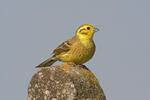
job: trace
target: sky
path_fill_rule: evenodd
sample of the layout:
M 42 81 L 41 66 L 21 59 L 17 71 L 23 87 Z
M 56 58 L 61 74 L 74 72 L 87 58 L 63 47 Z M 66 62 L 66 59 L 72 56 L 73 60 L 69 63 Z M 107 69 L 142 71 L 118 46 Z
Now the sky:
M 86 24 L 90 24 L 100 29 L 100 31 L 95 34 L 94 39 L 96 46 L 96 52 L 94 56 L 90 61 L 85 64 L 98 78 L 108 100 L 146 100 L 149 98 L 150 82 L 150 24 L 150 5 L 149 7 L 150 1 L 146 0 L 0 0 L 0 61 L 1 66 L 0 73 L 0 100 L 27 100 L 27 91 L 28 85 L 31 79 L 35 72 L 39 70 L 34 67 L 39 64 L 47 58 L 51 57 L 51 53 L 59 44 L 73 36 L 74 36 L 76 29 L 81 25 Z M 54 64 L 60 64 L 59 62 Z

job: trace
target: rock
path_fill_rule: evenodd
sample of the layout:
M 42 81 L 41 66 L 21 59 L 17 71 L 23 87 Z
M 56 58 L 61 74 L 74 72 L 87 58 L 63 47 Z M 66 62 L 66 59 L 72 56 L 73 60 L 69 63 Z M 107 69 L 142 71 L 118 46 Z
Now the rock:
M 100 85 L 97 79 L 94 74 L 90 71 L 86 69 L 79 66 L 71 67 L 73 66 L 67 65 L 59 65 L 61 66 L 55 65 L 57 66 L 51 66 L 39 69 L 41 70 L 37 72 L 36 72 L 34 76 L 32 78 L 28 87 L 28 100 L 106 100 L 103 90 Z

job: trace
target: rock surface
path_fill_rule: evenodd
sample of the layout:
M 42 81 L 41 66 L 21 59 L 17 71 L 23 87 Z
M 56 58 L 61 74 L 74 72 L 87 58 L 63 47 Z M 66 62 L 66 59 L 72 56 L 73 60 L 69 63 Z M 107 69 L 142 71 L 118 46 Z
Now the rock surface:
M 34 76 L 32 78 L 28 87 L 28 100 L 106 100 L 106 98 L 102 89 L 97 79 L 92 72 L 88 70 L 78 66 L 73 67 L 69 65 L 59 65 L 61 66 L 55 65 L 57 66 L 51 66 L 39 69 L 41 70 L 37 72 L 36 72 Z

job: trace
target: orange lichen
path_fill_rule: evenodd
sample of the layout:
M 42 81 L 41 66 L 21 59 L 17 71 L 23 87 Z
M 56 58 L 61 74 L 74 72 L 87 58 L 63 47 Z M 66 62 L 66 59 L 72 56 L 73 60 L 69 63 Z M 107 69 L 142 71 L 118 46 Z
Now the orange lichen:
M 90 78 L 91 76 L 91 80 L 92 79 L 94 84 L 99 84 L 98 81 L 98 79 L 96 77 L 90 70 L 84 69 L 81 67 L 77 65 L 73 66 L 77 69 L 82 70 L 86 75 L 87 73 Z M 65 72 L 66 74 L 68 70 L 69 71 L 70 70 L 72 66 L 67 64 L 62 64 L 62 67 L 56 67 L 59 69 Z M 76 73 L 75 72 L 75 74 L 76 74 Z
M 66 74 L 67 74 L 66 69 L 62 67 L 57 67 L 56 65 L 57 68 L 61 70 Z
M 90 87 L 92 85 L 88 82 L 87 81 L 87 86 Z
M 97 100 L 100 100 L 100 95 L 97 95 Z
M 71 69 L 70 65 L 61 64 L 63 65 L 61 66 L 65 69 Z
M 96 77 L 91 71 L 87 70 L 83 70 L 84 72 L 88 74 L 88 76 L 92 78 L 93 80 L 94 85 L 95 84 L 99 81 L 98 80 Z

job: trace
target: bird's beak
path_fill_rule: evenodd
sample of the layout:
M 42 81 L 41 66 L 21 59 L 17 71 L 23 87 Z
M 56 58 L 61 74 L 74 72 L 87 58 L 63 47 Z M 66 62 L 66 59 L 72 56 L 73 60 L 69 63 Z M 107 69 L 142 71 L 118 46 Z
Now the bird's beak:
M 96 32 L 100 30 L 98 28 L 94 28 L 95 33 Z

